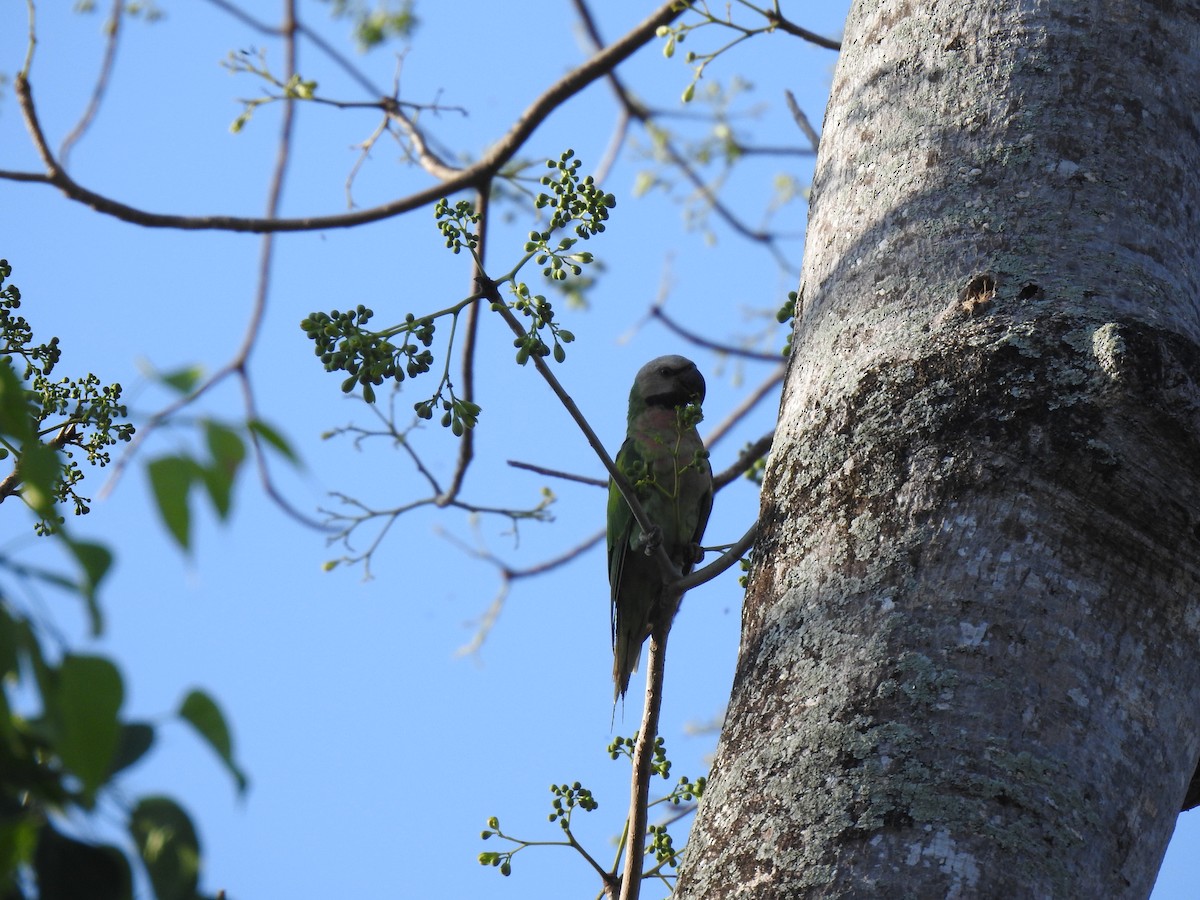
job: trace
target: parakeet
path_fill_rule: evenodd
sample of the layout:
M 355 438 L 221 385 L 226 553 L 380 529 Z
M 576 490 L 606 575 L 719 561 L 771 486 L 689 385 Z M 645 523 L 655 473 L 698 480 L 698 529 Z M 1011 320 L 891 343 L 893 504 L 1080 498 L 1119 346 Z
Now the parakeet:
M 661 532 L 661 542 L 678 575 L 687 574 L 702 557 L 699 545 L 710 514 L 713 496 L 711 467 L 695 425 L 699 420 L 697 408 L 705 396 L 705 380 L 693 362 L 683 356 L 669 355 L 654 359 L 638 371 L 629 398 L 627 435 L 614 463 L 633 488 L 647 515 Z M 610 482 L 607 512 L 607 542 L 612 611 L 614 702 L 626 694 L 631 674 L 637 670 L 642 646 L 660 612 L 658 608 L 666 582 L 656 555 L 646 555 L 642 531 L 616 485 Z

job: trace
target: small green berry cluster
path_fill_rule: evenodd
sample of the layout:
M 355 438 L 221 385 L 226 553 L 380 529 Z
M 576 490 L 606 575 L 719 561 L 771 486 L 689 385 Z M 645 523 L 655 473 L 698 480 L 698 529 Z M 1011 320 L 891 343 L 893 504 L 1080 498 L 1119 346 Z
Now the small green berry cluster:
M 528 331 L 514 339 L 514 345 L 517 349 L 516 360 L 519 365 L 525 365 L 531 357 L 543 358 L 551 354 L 556 362 L 561 363 L 566 359 L 566 353 L 563 344 L 571 343 L 575 338 L 573 333 L 560 327 L 554 318 L 553 305 L 542 295 L 533 295 L 528 286 L 523 282 L 517 282 L 512 289 L 517 299 L 510 306 L 529 320 Z M 546 343 L 541 333 L 543 329 L 549 329 L 553 347 Z
M 549 232 L 565 227 L 573 222 L 577 223 L 574 230 L 578 238 L 585 240 L 605 230 L 605 222 L 609 216 L 609 210 L 615 207 L 617 198 L 612 194 L 603 192 L 595 182 L 593 176 L 578 177 L 582 162 L 574 157 L 574 150 L 568 149 L 561 154 L 559 160 L 547 160 L 546 168 L 557 171 L 557 176 L 549 174 L 541 177 L 541 184 L 550 189 L 553 195 L 542 193 L 536 197 L 535 206 L 539 209 L 549 208 L 551 212 Z M 549 234 L 545 233 L 540 237 L 543 243 L 549 239 Z M 527 244 L 527 253 L 532 250 Z
M 587 812 L 591 812 L 598 808 L 598 803 L 594 798 L 591 791 L 581 786 L 580 782 L 576 781 L 571 785 L 551 785 L 550 789 L 555 798 L 552 804 L 552 811 L 549 815 L 549 822 L 558 821 L 564 830 L 569 830 L 570 825 L 571 811 L 577 806 Z
M 52 337 L 49 344 L 32 346 L 33 335 L 32 328 L 23 316 L 13 316 L 11 311 L 21 308 L 21 293 L 16 285 L 3 283 L 11 276 L 12 268 L 6 259 L 0 259 L 0 312 L 0 337 L 3 341 L 0 352 L 6 355 L 15 354 L 22 356 L 26 364 L 23 377 L 26 381 L 37 372 L 48 376 L 61 358 L 58 336 Z
M 671 762 L 666 758 L 665 740 L 661 735 L 655 738 L 654 749 L 654 757 L 651 765 L 652 773 L 659 775 L 665 779 L 669 777 Z M 634 732 L 633 736 L 626 738 L 618 735 L 608 747 L 608 752 L 611 759 L 615 760 L 623 755 L 632 760 L 637 740 L 638 732 Z
M 454 396 L 452 389 L 447 382 L 445 386 L 450 392 L 449 399 L 444 398 L 440 387 L 438 394 L 430 400 L 420 401 L 413 405 L 418 417 L 425 420 L 431 420 L 436 408 L 440 406 L 444 410 L 439 422 L 444 427 L 449 427 L 456 437 L 461 437 L 466 429 L 475 427 L 481 407 L 473 402 Z
M 798 300 L 798 293 L 794 291 L 787 294 L 787 300 L 783 306 L 777 311 L 776 316 L 777 321 L 781 324 L 785 324 L 794 319 Z M 782 351 L 782 355 L 786 357 L 790 356 L 792 349 L 792 342 L 794 331 L 794 327 L 789 327 L 785 345 Z
M 647 829 L 647 835 L 648 843 L 645 849 L 645 854 L 654 856 L 656 862 L 668 864 L 672 868 L 676 868 L 679 863 L 676 851 L 673 846 L 673 841 L 666 825 L 648 824 Z
M 472 251 L 477 250 L 479 239 L 478 235 L 471 227 L 479 223 L 480 217 L 471 203 L 466 200 L 460 200 L 452 207 L 446 197 L 435 203 L 434 211 L 439 230 L 445 239 L 446 245 L 453 253 L 458 254 L 465 247 Z
M 326 371 L 345 371 L 348 375 L 341 387 L 347 394 L 361 384 L 364 399 L 369 403 L 375 400 L 374 386 L 380 386 L 386 378 L 402 382 L 406 375 L 412 378 L 429 371 L 433 362 L 433 353 L 427 349 L 433 340 L 436 325 L 431 317 L 417 318 L 410 312 L 402 325 L 384 332 L 371 332 L 364 327 L 373 315 L 373 311 L 359 303 L 353 311 L 313 312 L 300 323 L 303 330 L 314 343 L 314 354 L 319 356 Z M 397 347 L 389 338 L 404 334 L 404 341 Z
M 739 560 L 739 568 L 742 573 L 738 579 L 739 585 L 744 589 L 748 588 L 749 574 L 751 566 L 751 554 L 748 552 L 746 556 Z
M 759 455 L 753 462 L 743 473 L 745 478 L 753 482 L 761 487 L 765 473 L 767 459 L 766 455 Z M 745 453 L 751 449 L 752 445 L 748 442 L 742 452 Z
M 57 503 L 73 502 L 76 515 L 85 515 L 90 511 L 89 500 L 76 493 L 75 487 L 84 477 L 75 458 L 75 450 L 81 450 L 89 464 L 103 468 L 112 460 L 107 448 L 120 442 L 130 442 L 135 431 L 133 424 L 117 420 L 127 416 L 127 407 L 120 403 L 123 388 L 117 383 L 104 386 L 96 375 L 89 373 L 82 379 L 73 380 L 66 377 L 54 383 L 38 372 L 32 380 L 32 393 L 42 407 L 38 422 L 44 423 L 52 417 L 61 417 L 65 424 L 49 438 L 58 445 L 66 459 L 62 464 L 61 478 L 55 489 Z M 35 529 L 40 533 L 52 532 L 53 528 L 41 523 Z
M 703 776 L 697 778 L 695 782 L 690 781 L 687 777 L 683 776 L 667 798 L 674 805 L 701 799 L 707 786 L 707 778 Z
M 47 487 L 56 504 L 73 503 L 76 516 L 88 513 L 90 500 L 77 493 L 76 487 L 84 476 L 74 455 L 81 450 L 88 464 L 104 468 L 111 460 L 108 447 L 132 440 L 136 428 L 126 420 L 129 411 L 121 401 L 122 389 L 120 384 L 103 385 L 95 374 L 89 373 L 81 379 L 62 378 L 54 381 L 49 377 L 61 358 L 60 338 L 52 337 L 48 343 L 34 345 L 32 328 L 24 317 L 12 313 L 21 305 L 21 293 L 15 285 L 3 283 L 11 276 L 12 268 L 6 259 L 0 259 L 0 364 L 7 366 L 27 384 L 24 388 L 29 419 L 24 428 L 9 431 L 13 441 L 0 440 L 0 460 L 13 456 L 26 457 L 31 441 L 44 442 L 61 453 L 53 477 L 47 476 Z M 38 534 L 51 534 L 66 520 L 60 515 L 47 515 L 34 526 Z M 25 362 L 23 374 L 13 365 L 17 356 Z
M 700 404 L 690 403 L 678 408 L 677 413 L 678 429 L 682 432 L 695 427 L 703 421 L 703 413 Z
M 478 859 L 481 865 L 488 865 L 499 868 L 501 875 L 508 877 L 511 873 L 511 859 L 515 851 L 502 852 L 484 851 L 479 854 Z M 510 839 L 500 829 L 498 818 L 494 816 L 488 819 L 488 828 L 480 833 L 481 839 L 486 840 L 493 836 Z

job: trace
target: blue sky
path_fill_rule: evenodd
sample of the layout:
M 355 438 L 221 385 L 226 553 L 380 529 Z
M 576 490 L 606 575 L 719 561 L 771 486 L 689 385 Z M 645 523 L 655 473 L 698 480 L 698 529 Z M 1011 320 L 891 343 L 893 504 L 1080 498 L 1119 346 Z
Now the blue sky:
M 624 817 L 628 765 L 607 760 L 611 688 L 607 582 L 599 548 L 549 574 L 515 583 L 482 649 L 460 656 L 501 587 L 496 570 L 462 543 L 526 567 L 561 553 L 603 528 L 603 492 L 508 468 L 506 458 L 599 477 L 601 467 L 534 371 L 513 366 L 511 339 L 499 321 L 484 321 L 479 369 L 480 432 L 464 498 L 484 505 L 533 506 L 545 484 L 555 491 L 554 524 L 523 523 L 515 536 L 505 520 L 423 508 L 399 519 L 380 545 L 367 581 L 360 566 L 321 567 L 344 552 L 269 503 L 253 476 L 242 479 L 228 525 L 201 507 L 191 556 L 182 555 L 159 526 L 141 465 L 133 465 L 77 531 L 111 545 L 118 563 L 104 594 L 109 629 L 93 646 L 79 610 L 56 596 L 29 599 L 75 646 L 108 652 L 123 664 L 129 714 L 163 721 L 158 748 L 123 784 L 128 796 L 168 790 L 188 807 L 202 833 L 206 890 L 228 889 L 230 897 L 523 897 L 592 896 L 600 887 L 583 862 L 561 847 L 523 850 L 507 880 L 475 863 L 487 817 L 527 839 L 554 840 L 548 784 L 579 780 L 598 795 L 600 810 L 576 820 L 578 837 L 604 862 Z M 0 205 L 7 213 L 0 254 L 10 260 L 37 334 L 61 336 L 64 372 L 92 371 L 124 385 L 133 411 L 144 417 L 171 399 L 145 372 L 199 364 L 211 372 L 238 350 L 253 297 L 259 242 L 255 236 L 151 230 L 105 218 L 41 186 L 0 182 Z M 288 235 L 278 241 L 269 306 L 251 365 L 261 415 L 285 433 L 304 461 L 299 470 L 273 461 L 278 487 L 298 509 L 334 508 L 333 490 L 385 508 L 419 497 L 424 487 L 408 459 L 381 439 L 360 445 L 322 434 L 373 417 L 321 369 L 297 323 L 309 312 L 366 303 L 381 324 L 449 305 L 469 291 L 467 262 L 445 251 L 429 210 L 360 228 Z M 611 229 L 588 247 L 608 265 L 587 311 L 557 306 L 577 338 L 558 374 L 612 451 L 620 444 L 629 380 L 643 361 L 665 352 L 690 354 L 708 377 L 707 426 L 719 424 L 772 369 L 764 363 L 731 361 L 690 345 L 645 316 L 655 299 L 696 331 L 719 340 L 783 332 L 770 323 L 796 277 L 715 221 L 711 233 L 685 228 L 680 189 L 635 197 L 634 184 L 649 164 L 628 147 L 605 184 L 618 198 Z M 72 153 L 72 175 L 89 188 L 157 212 L 261 214 L 279 120 L 276 109 L 262 109 L 239 135 L 228 126 L 261 86 L 218 65 L 230 51 L 263 46 L 276 66 L 281 53 L 208 3 L 159 3 L 167 17 L 154 25 L 128 22 L 109 93 L 97 121 Z M 401 67 L 402 98 L 467 108 L 421 120 L 446 146 L 478 156 L 548 83 L 585 57 L 568 3 L 466 1 L 447 14 L 439 4 L 418 4 L 423 23 Z M 736 660 L 740 595 L 734 572 L 689 594 L 672 636 L 663 729 L 676 774 L 701 775 L 717 738 L 700 727 L 720 717 Z M 739 106 L 765 105 L 760 120 L 735 120 L 761 144 L 803 144 L 781 100 L 787 88 L 819 124 L 835 56 L 774 34 L 714 62 L 701 85 L 742 75 L 753 84 Z M 85 108 L 103 49 L 102 18 L 45 2 L 38 7 L 38 48 L 31 79 L 45 129 L 55 147 Z M 378 122 L 371 112 L 301 107 L 283 214 L 340 213 L 355 150 Z M 572 147 L 588 169 L 603 156 L 617 112 L 606 87 L 598 83 L 536 132 L 527 153 L 545 159 Z M 242 800 L 211 753 L 168 715 L 191 685 L 206 687 L 224 706 L 253 786 Z M 671 61 L 647 47 L 626 74 L 643 98 L 673 110 L 690 76 L 682 49 L 709 49 L 721 38 L 695 34 Z M 357 204 L 366 207 L 428 185 L 428 176 L 403 165 L 397 145 L 381 141 L 354 184 Z M 730 185 L 734 206 L 756 226 L 778 172 L 807 183 L 812 160 L 766 156 L 739 170 Z M 1182 817 L 1154 898 L 1183 900 L 1200 837 L 1196 814 Z M 734 542 L 756 515 L 755 487 L 737 482 L 718 496 L 708 542 Z M 11 90 L 0 100 L 0 168 L 37 170 Z M 328 96 L 367 100 L 328 60 L 304 46 L 299 70 Z M 26 52 L 23 3 L 0 13 L 0 70 L 11 76 Z M 771 429 L 773 396 L 712 451 L 715 469 L 728 465 L 742 445 Z M 414 446 L 443 481 L 453 468 L 456 439 L 436 426 L 415 433 Z M 188 414 L 237 422 L 244 415 L 235 383 L 225 383 Z M 520 256 L 527 220 L 497 227 L 488 259 L 498 272 Z M 196 446 L 192 430 L 163 428 L 143 447 L 141 461 Z M 806 208 L 793 202 L 776 219 L 793 263 L 799 261 Z M 0 542 L 31 560 L 53 553 L 12 516 Z M 807 28 L 838 34 L 845 4 L 829 3 L 794 12 Z M 355 59 L 378 84 L 391 84 L 398 57 L 386 49 Z M 329 22 L 325 4 L 307 2 L 301 14 L 344 48 L 347 29 Z M 637 20 L 597 4 L 606 38 L 616 39 Z M 278 14 L 278 2 L 242 4 L 268 22 Z M 632 701 L 614 732 L 631 734 L 639 714 Z M 421 383 L 406 385 L 400 407 L 420 398 Z M 105 474 L 88 474 L 94 492 Z

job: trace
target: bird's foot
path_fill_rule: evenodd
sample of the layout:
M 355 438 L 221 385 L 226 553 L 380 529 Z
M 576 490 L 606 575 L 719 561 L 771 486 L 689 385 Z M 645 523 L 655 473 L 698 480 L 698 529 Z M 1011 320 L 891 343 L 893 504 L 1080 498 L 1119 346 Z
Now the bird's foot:
M 650 556 L 654 554 L 662 543 L 663 536 L 661 528 L 656 525 L 648 532 L 643 532 L 638 539 L 639 546 L 646 556 Z
M 705 551 L 703 547 L 697 543 L 693 542 L 689 547 L 692 556 L 691 561 L 694 564 L 699 564 L 703 559 L 705 555 Z

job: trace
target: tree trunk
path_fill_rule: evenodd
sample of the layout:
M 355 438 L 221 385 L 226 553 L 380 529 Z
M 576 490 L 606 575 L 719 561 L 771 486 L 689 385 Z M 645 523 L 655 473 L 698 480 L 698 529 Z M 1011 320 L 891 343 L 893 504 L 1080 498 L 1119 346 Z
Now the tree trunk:
M 816 171 L 793 355 L 767 478 L 733 691 L 712 778 L 690 841 L 675 897 L 1144 897 L 1149 893 L 1200 752 L 1200 58 L 1200 6 L 1189 3 L 863 0 L 850 13 Z

